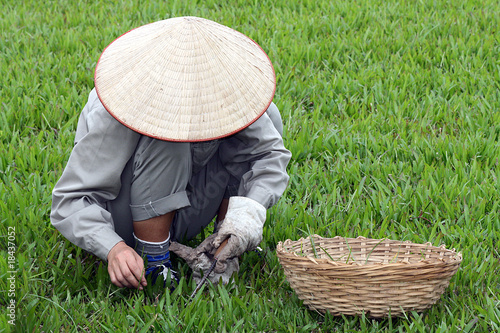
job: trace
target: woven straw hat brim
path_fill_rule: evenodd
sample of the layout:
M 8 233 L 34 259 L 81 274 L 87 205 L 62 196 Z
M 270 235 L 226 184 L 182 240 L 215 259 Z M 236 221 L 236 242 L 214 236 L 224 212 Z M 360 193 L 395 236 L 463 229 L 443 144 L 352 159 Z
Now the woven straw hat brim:
M 230 135 L 244 129 L 259 118 L 269 106 L 275 93 L 276 81 L 273 66 L 267 55 L 258 44 L 238 31 L 206 19 L 194 17 L 179 17 L 152 23 L 132 30 L 119 37 L 104 50 L 96 67 L 94 80 L 98 96 L 109 113 L 126 126 L 142 134 L 163 140 L 191 142 L 212 140 Z

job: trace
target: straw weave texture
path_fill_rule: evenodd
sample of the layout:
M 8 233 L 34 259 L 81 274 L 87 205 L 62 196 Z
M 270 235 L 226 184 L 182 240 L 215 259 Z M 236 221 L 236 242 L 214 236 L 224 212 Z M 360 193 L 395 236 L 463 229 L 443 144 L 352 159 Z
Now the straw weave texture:
M 132 30 L 118 38 L 105 49 L 100 58 L 95 71 L 95 85 L 100 99 L 108 111 L 123 124 L 139 132 L 159 139 L 177 141 L 203 141 L 223 137 L 243 129 L 262 115 L 269 105 L 274 95 L 276 82 L 273 67 L 268 57 L 258 44 L 239 32 L 210 20 L 194 17 L 177 17 L 149 24 Z
M 277 254 L 290 285 L 309 308 L 323 313 L 328 312 L 334 315 L 359 315 L 363 313 L 370 317 L 400 316 L 409 311 L 421 312 L 437 302 L 449 284 L 451 277 L 457 272 L 463 256 L 453 250 L 447 250 L 444 246 L 436 247 L 428 243 L 422 244 L 384 239 L 354 238 L 346 238 L 338 236 L 333 238 L 323 238 L 317 235 L 295 241 L 288 240 L 278 243 Z

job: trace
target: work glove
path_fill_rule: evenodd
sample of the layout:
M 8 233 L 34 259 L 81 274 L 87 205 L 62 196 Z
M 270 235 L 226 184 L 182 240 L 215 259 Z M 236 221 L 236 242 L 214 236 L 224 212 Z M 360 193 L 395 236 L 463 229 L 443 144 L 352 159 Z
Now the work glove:
M 218 248 L 225 239 L 229 238 L 227 245 L 223 248 L 219 254 L 215 272 L 221 273 L 227 270 L 232 258 L 236 258 L 245 252 L 256 249 L 262 240 L 263 228 L 266 218 L 266 208 L 259 203 L 249 198 L 234 196 L 229 199 L 228 209 L 224 220 L 217 233 L 214 234 L 213 247 Z
M 215 234 L 210 236 L 196 248 L 189 247 L 176 242 L 171 242 L 169 249 L 171 251 L 184 260 L 193 271 L 193 278 L 196 282 L 198 284 L 206 273 L 207 273 L 214 259 L 214 255 L 217 248 L 212 246 Z M 227 260 L 227 265 L 225 270 L 221 272 L 212 271 L 208 278 L 211 282 L 215 284 L 222 280 L 222 284 L 227 284 L 229 281 L 233 273 L 239 271 L 239 266 L 238 257 Z M 206 253 L 204 249 L 208 249 Z

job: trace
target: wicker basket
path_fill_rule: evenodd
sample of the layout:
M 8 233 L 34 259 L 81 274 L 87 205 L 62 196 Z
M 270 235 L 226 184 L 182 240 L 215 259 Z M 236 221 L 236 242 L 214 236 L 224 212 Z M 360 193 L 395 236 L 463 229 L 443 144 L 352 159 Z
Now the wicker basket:
M 328 311 L 334 315 L 356 315 L 364 313 L 370 317 L 400 316 L 409 311 L 421 312 L 436 302 L 449 284 L 450 279 L 457 271 L 462 259 L 461 253 L 454 250 L 447 250 L 444 246 L 436 247 L 429 243 L 421 244 L 383 239 L 353 238 L 346 238 L 338 236 L 334 238 L 323 238 L 317 235 L 295 241 L 287 240 L 283 243 L 279 242 L 277 248 L 277 255 L 291 286 L 310 309 L 324 313 Z

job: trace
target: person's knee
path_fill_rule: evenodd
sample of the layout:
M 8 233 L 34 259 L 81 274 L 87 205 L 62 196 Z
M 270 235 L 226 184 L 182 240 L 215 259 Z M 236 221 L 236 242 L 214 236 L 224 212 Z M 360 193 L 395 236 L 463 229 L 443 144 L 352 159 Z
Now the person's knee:
M 174 142 L 164 141 L 147 137 L 142 137 L 138 145 L 134 158 L 134 175 L 136 176 L 144 172 L 153 173 L 160 173 L 167 169 L 179 171 L 181 170 L 185 174 L 190 168 L 190 162 L 191 156 L 189 143 L 181 142 Z
M 160 202 L 172 209 L 177 209 L 188 204 L 187 197 L 185 192 L 191 175 L 191 159 L 189 143 L 179 143 L 163 141 L 145 137 L 142 139 L 137 148 L 134 162 L 130 196 L 131 206 L 143 206 L 152 203 Z

